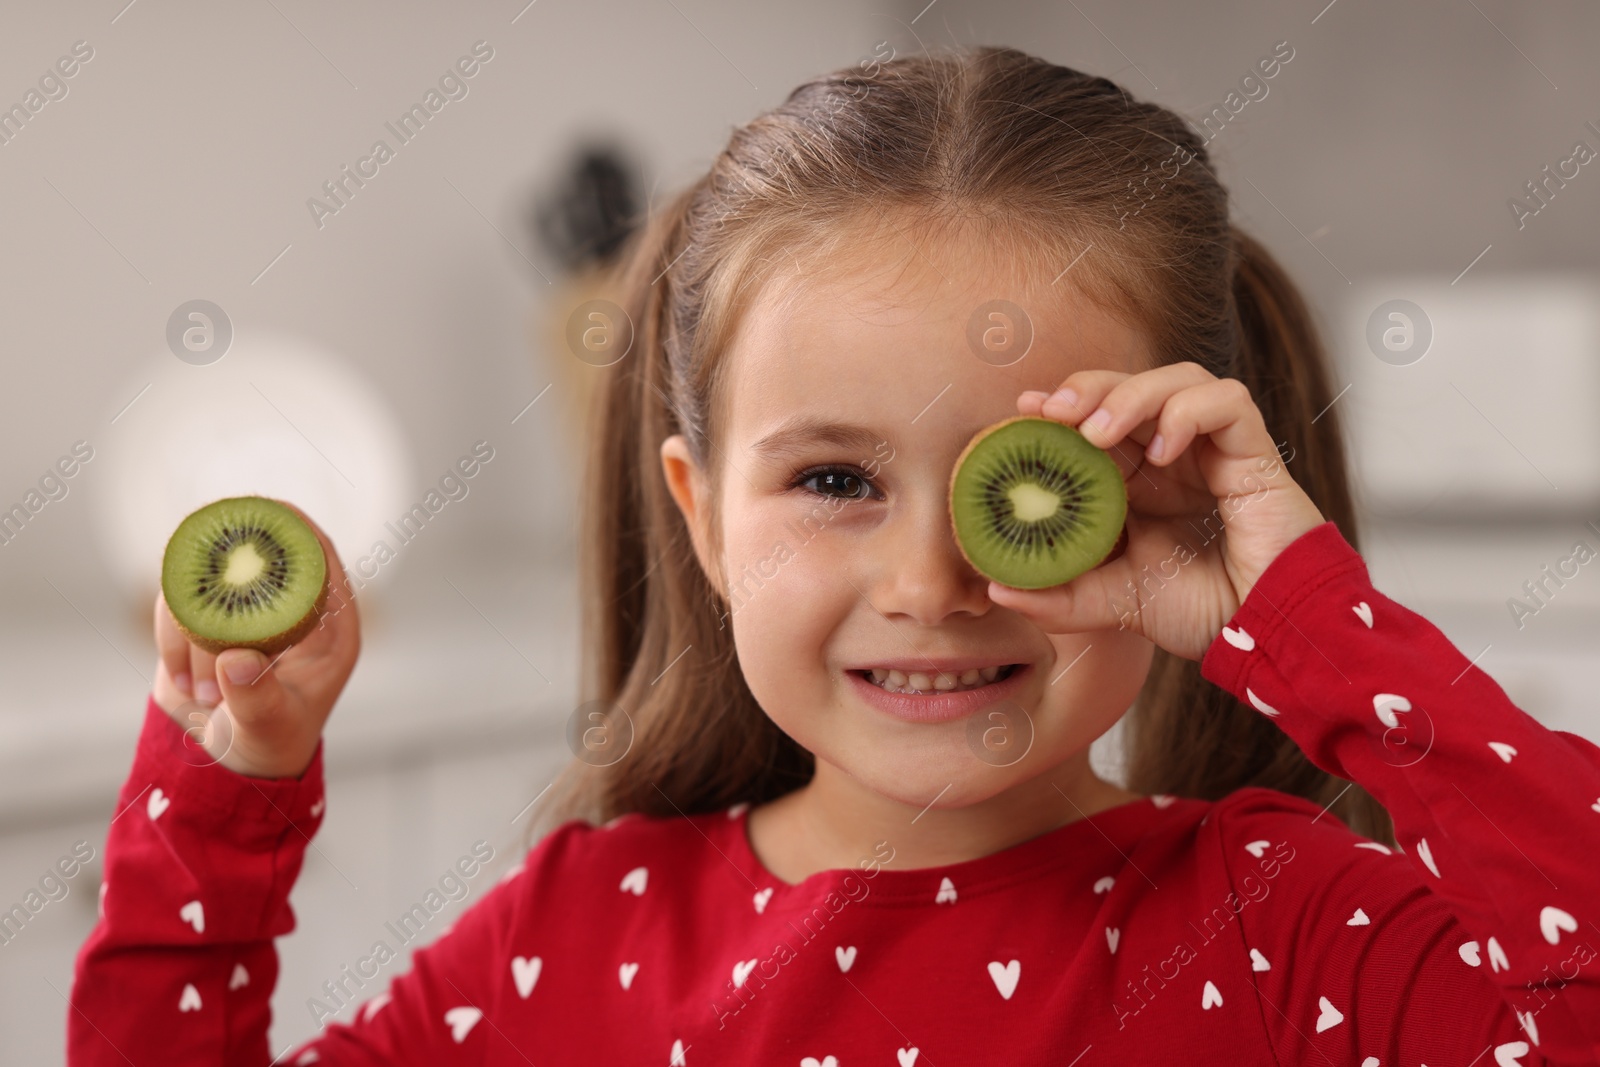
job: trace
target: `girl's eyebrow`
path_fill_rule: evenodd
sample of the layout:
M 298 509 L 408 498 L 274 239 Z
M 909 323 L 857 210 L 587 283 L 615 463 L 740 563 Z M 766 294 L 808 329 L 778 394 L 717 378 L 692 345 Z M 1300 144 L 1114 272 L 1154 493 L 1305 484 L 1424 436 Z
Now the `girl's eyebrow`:
M 809 445 L 824 444 L 862 451 L 871 456 L 879 445 L 888 442 L 884 436 L 862 426 L 835 421 L 812 415 L 801 415 L 789 418 L 776 429 L 753 444 L 748 450 L 759 459 L 777 461 L 805 450 Z

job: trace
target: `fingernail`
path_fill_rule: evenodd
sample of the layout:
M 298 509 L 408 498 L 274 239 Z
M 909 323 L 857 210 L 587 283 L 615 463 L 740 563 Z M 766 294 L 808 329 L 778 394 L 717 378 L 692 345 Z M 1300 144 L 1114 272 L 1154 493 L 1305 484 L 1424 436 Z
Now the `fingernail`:
M 249 651 L 230 658 L 224 669 L 231 682 L 238 685 L 250 684 L 259 677 L 265 665 L 265 657 L 258 652 Z
M 193 697 L 192 682 L 191 675 L 186 671 L 177 674 L 172 680 L 175 687 L 182 693 L 187 696 Z
M 1086 423 L 1102 430 L 1112 421 L 1112 415 L 1107 408 L 1101 407 L 1091 414 L 1086 421 Z
M 195 685 L 193 697 L 204 703 L 215 704 L 220 702 L 220 691 L 216 682 L 209 678 L 202 678 Z
M 1153 460 L 1161 458 L 1162 450 L 1164 447 L 1164 440 L 1161 434 L 1157 433 L 1151 439 L 1147 447 L 1147 457 Z

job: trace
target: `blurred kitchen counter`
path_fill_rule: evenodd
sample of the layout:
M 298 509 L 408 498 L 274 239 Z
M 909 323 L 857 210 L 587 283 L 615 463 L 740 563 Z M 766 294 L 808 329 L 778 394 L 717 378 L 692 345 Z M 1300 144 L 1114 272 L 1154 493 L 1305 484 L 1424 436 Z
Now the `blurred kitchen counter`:
M 325 764 L 330 774 L 490 750 L 506 745 L 563 745 L 566 717 L 576 705 L 579 657 L 576 576 L 571 566 L 488 558 L 436 568 L 420 557 L 358 596 L 363 642 L 361 656 L 326 728 Z M 48 823 L 109 816 L 132 759 L 156 660 L 148 604 L 107 615 L 78 600 L 42 622 L 12 614 L 0 624 L 0 668 L 8 682 L 0 696 L 0 834 Z

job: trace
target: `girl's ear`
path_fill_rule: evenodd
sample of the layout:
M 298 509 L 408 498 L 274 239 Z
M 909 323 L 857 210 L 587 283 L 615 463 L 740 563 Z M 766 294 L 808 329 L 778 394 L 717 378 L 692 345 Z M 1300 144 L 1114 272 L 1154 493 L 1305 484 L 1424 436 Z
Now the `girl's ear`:
M 686 438 L 681 434 L 673 434 L 663 441 L 660 452 L 666 484 L 686 522 L 698 560 L 708 579 L 720 595 L 725 590 L 717 563 L 709 557 L 708 545 L 710 540 L 706 526 L 711 512 L 707 495 L 707 481 L 690 454 Z

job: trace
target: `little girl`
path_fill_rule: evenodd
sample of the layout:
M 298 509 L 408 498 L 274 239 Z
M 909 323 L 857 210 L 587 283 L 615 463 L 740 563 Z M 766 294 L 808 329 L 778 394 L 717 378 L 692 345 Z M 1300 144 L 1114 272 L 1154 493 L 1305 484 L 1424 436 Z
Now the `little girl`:
M 586 748 L 550 794 L 544 834 L 515 868 L 381 992 L 276 1061 L 297 1065 L 784 1064 L 793 1067 L 951 1067 L 975 1064 L 1592 1064 L 1600 1061 L 1600 747 L 1536 723 L 1431 624 L 1375 589 L 1360 555 L 1327 370 L 1304 301 L 1263 246 L 1236 230 L 1202 140 L 1175 113 L 1132 99 L 1115 84 L 1004 47 L 892 60 L 815 79 L 736 133 L 709 172 L 637 231 L 613 280 L 634 341 L 605 374 L 587 486 L 588 695 L 603 756 Z M 109 838 L 101 920 L 79 954 L 68 1022 L 71 1064 L 266 1064 L 276 938 L 294 929 L 288 893 L 325 811 L 320 732 L 359 652 L 358 623 L 330 543 L 338 610 L 274 664 L 241 649 L 214 658 L 187 646 L 158 601 L 159 671 Z M 1065 585 L 1026 593 L 987 581 L 959 553 L 946 512 L 951 465 L 976 431 L 1019 412 L 1074 425 L 1119 463 L 1130 499 L 1124 539 L 1105 563 Z M 1130 710 L 1126 788 L 1096 777 L 1088 747 Z M 178 713 L 191 700 L 225 707 L 233 737 L 220 762 Z

